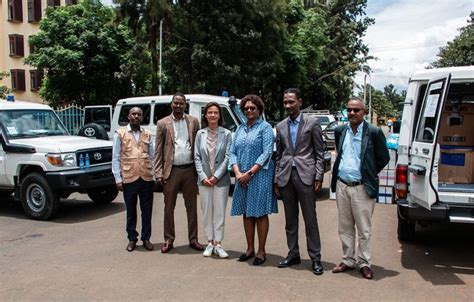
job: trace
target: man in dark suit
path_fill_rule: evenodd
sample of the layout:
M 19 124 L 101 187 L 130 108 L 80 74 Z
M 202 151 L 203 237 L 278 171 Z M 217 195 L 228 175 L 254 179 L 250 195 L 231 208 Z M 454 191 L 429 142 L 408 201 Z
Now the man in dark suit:
M 316 212 L 315 193 L 320 191 L 324 173 L 323 139 L 319 122 L 316 118 L 304 115 L 299 111 L 302 104 L 301 91 L 296 88 L 289 88 L 284 93 L 283 103 L 286 111 L 289 116 L 277 125 L 277 139 L 275 185 L 276 194 L 282 196 L 285 212 L 287 242 L 289 250 L 287 257 L 276 265 L 281 268 L 301 263 L 298 242 L 299 205 L 301 209 L 305 224 L 307 247 L 308 253 L 312 261 L 312 270 L 314 274 L 321 275 L 324 271 L 321 261 L 321 248 L 319 231 Z
M 347 110 L 349 121 L 347 125 L 339 126 L 335 131 L 335 140 L 337 151 L 337 155 L 332 174 L 331 189 L 336 192 L 336 198 L 338 210 L 338 231 L 342 243 L 343 255 L 343 261 L 333 269 L 333 273 L 339 273 L 351 270 L 358 266 L 363 277 L 367 279 L 373 279 L 373 273 L 370 267 L 371 254 L 370 247 L 372 228 L 371 220 L 378 191 L 378 173 L 389 163 L 389 154 L 386 145 L 386 140 L 382 130 L 364 121 L 366 110 L 364 102 L 360 98 L 352 97 L 347 104 Z M 356 247 L 356 226 L 358 241 Z

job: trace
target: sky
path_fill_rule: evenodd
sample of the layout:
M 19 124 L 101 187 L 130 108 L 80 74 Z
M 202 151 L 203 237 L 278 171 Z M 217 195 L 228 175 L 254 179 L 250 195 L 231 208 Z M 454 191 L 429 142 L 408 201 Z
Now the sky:
M 366 82 L 371 81 L 373 87 L 381 90 L 385 85 L 392 84 L 396 87 L 398 91 L 406 90 L 409 77 L 417 70 L 424 68 L 437 59 L 436 55 L 439 51 L 439 47 L 446 45 L 448 41 L 452 41 L 459 33 L 458 28 L 466 26 L 471 11 L 474 11 L 474 0 L 368 0 L 367 9 L 367 16 L 375 19 L 375 24 L 370 26 L 363 40 L 369 46 L 370 54 L 379 59 L 368 61 L 372 71 Z M 360 85 L 364 83 L 364 74 L 358 74 L 355 78 L 356 83 Z

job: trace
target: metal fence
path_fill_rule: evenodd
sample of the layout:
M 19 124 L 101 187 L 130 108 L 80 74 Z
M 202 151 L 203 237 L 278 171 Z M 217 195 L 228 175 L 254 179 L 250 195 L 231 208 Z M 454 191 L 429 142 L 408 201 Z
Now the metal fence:
M 63 106 L 64 107 L 54 108 L 57 114 L 64 124 L 69 132 L 73 135 L 77 135 L 78 131 L 83 125 L 84 109 L 74 104 L 73 105 Z

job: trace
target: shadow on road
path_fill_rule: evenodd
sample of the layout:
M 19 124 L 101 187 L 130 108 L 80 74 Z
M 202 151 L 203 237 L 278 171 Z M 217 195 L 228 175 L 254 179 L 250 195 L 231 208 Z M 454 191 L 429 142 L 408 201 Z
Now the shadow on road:
M 426 227 L 422 227 L 417 224 L 416 239 L 412 242 L 408 243 L 402 242 L 401 262 L 403 267 L 410 270 L 416 270 L 426 281 L 430 282 L 434 285 L 462 285 L 466 283 L 456 275 L 461 274 L 474 275 L 474 240 L 472 240 L 474 233 L 474 225 L 470 224 L 443 224 L 439 223 Z
M 82 222 L 94 220 L 125 211 L 124 203 L 114 202 L 104 205 L 99 205 L 94 203 L 86 198 L 84 199 L 61 199 L 60 208 L 56 218 L 50 220 L 49 222 L 66 224 Z M 6 198 L 0 198 L 0 216 L 17 218 L 18 219 L 29 219 L 24 212 L 20 202 L 16 201 L 11 197 Z

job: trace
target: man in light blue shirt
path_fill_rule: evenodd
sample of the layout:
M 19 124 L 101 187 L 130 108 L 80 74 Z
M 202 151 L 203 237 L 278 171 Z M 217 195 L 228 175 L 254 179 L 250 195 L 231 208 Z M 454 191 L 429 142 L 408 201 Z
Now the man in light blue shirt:
M 378 192 L 378 179 L 377 174 L 385 167 L 389 160 L 389 156 L 384 133 L 381 129 L 364 121 L 366 110 L 364 102 L 360 98 L 352 97 L 347 104 L 347 111 L 349 123 L 335 129 L 335 139 L 337 151 L 337 155 L 332 174 L 331 189 L 336 192 L 336 199 L 338 210 L 338 231 L 342 243 L 343 253 L 342 262 L 333 269 L 333 273 L 339 273 L 352 270 L 357 266 L 365 279 L 373 279 L 373 273 L 371 269 L 371 242 L 372 224 L 371 220 L 375 205 L 375 198 Z

